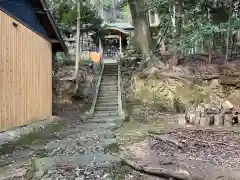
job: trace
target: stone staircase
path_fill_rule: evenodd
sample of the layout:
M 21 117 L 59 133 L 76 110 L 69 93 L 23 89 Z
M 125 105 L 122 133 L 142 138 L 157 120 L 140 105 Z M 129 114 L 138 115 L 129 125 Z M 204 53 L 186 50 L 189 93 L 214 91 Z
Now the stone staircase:
M 110 64 L 105 64 L 99 89 L 95 107 L 94 109 L 93 116 L 90 121 L 93 120 L 94 122 L 98 121 L 99 122 L 107 122 L 112 123 L 121 124 L 121 119 L 124 118 L 119 115 L 119 106 L 118 101 L 119 103 L 118 96 L 118 66 L 115 62 Z
M 96 117 L 101 117 L 118 116 L 118 73 L 117 75 L 118 69 L 117 64 L 108 64 L 104 66 L 104 68 L 101 83 L 99 89 L 98 96 L 96 104 L 94 113 Z

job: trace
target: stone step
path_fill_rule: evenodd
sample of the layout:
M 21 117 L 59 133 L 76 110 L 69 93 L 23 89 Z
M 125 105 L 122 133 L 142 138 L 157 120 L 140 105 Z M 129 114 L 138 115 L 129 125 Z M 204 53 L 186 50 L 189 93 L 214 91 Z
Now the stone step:
M 115 76 L 111 76 L 113 77 L 102 77 L 102 80 L 106 80 L 117 81 L 119 79 Z
M 100 86 L 99 90 L 102 91 L 100 90 L 109 91 L 117 91 L 118 89 L 118 87 L 116 86 Z
M 100 86 L 99 91 L 117 91 L 118 89 L 118 87 L 116 86 Z
M 118 99 L 118 98 L 117 94 L 105 93 L 101 93 L 99 94 L 98 95 L 97 101 L 98 100 L 113 100 L 111 99 L 116 100 Z
M 116 81 L 117 82 L 118 81 L 116 77 L 102 77 L 102 81 Z
M 108 82 L 113 83 L 117 83 L 118 82 L 117 79 L 103 79 L 102 78 L 101 83 L 110 83 Z
M 113 89 L 105 88 L 101 88 L 100 90 L 99 88 L 99 93 L 102 92 L 100 93 L 104 92 L 108 92 L 111 93 L 116 92 L 117 94 L 118 90 L 119 89 Z
M 110 81 L 112 82 L 106 81 L 102 81 L 100 87 L 100 88 L 103 87 L 117 87 L 118 85 L 117 86 L 117 81 Z
M 118 103 L 117 102 L 111 103 L 105 103 L 99 102 L 101 103 L 97 102 L 95 107 L 97 108 L 101 107 L 101 108 L 105 107 L 103 108 L 114 108 L 112 109 L 116 108 L 114 109 L 118 108 Z
M 105 91 L 101 90 L 98 92 L 98 96 L 105 96 L 103 95 L 108 96 L 118 96 L 118 91 Z
M 95 103 L 103 103 L 101 102 L 107 103 L 105 102 L 112 103 L 117 103 L 118 101 L 118 97 L 116 96 L 107 96 L 99 95 L 97 99 L 97 102 Z
M 103 67 L 107 68 L 112 68 L 110 69 L 115 68 L 116 68 L 117 70 L 118 66 L 117 64 L 105 64 L 106 65 Z
M 104 71 L 113 71 L 117 72 L 118 68 L 119 67 L 113 66 L 105 66 L 104 69 Z
M 118 75 L 114 73 L 103 73 L 102 77 L 116 78 L 118 77 Z
M 108 65 L 106 66 L 105 64 L 104 69 L 105 70 L 116 70 L 117 72 L 118 66 L 112 65 Z
M 118 91 L 111 91 L 107 90 L 109 91 L 105 90 L 107 91 L 101 90 L 98 92 L 98 95 L 102 95 L 111 96 L 117 96 L 118 95 Z
M 118 75 L 117 70 L 113 71 L 105 71 L 104 70 L 103 75 L 113 75 L 117 76 Z
M 117 100 L 118 98 L 118 96 L 117 95 L 113 95 L 109 96 L 110 95 L 105 95 L 105 96 L 101 94 L 98 94 L 98 96 L 97 100 Z
M 86 121 L 86 123 L 95 123 L 99 124 L 106 123 L 113 123 L 117 120 L 113 117 L 103 117 L 99 118 L 96 117 L 92 118 L 88 118 Z
M 97 121 L 101 122 L 100 121 L 108 122 L 112 122 L 116 121 L 121 120 L 124 118 L 120 116 L 109 117 L 105 117 L 93 116 L 91 117 L 90 117 L 85 121 L 89 121 L 88 120 L 99 122 Z
M 102 79 L 112 79 L 117 80 L 118 78 L 118 76 L 114 75 L 104 75 L 103 74 Z
M 88 118 L 86 121 L 86 123 L 93 123 L 100 124 L 111 123 L 115 123 L 116 125 L 120 125 L 122 124 L 124 119 L 122 118 L 124 117 L 116 116 L 112 116 L 108 117 L 96 117 Z
M 113 72 L 109 73 L 103 73 L 102 77 L 118 77 L 118 75 Z
M 96 106 L 95 109 L 95 111 L 117 111 L 118 110 L 118 106 Z
M 118 83 L 115 81 L 102 81 L 100 87 L 100 88 L 104 87 L 109 88 L 110 86 L 110 88 L 114 87 L 118 87 Z
M 117 78 L 102 78 L 101 82 L 107 81 L 108 83 L 108 81 L 113 82 L 118 82 Z
M 94 117 L 115 117 L 113 116 L 118 117 L 118 112 L 116 111 L 117 112 L 111 111 L 95 111 L 94 115 L 96 116 Z
M 104 69 L 103 74 L 118 74 L 118 70 L 105 70 Z
M 117 71 L 110 71 L 106 72 L 107 71 L 103 72 L 103 76 L 118 76 L 118 75 Z
M 97 101 L 96 106 L 96 107 L 99 106 L 106 106 L 104 107 L 113 106 L 118 106 L 118 102 L 116 101 L 110 102 L 106 101 L 102 101 L 101 103 L 101 101 Z
M 96 104 L 118 104 L 118 99 L 117 98 L 113 99 L 105 99 L 107 98 L 103 99 L 105 98 L 100 99 L 102 98 L 98 99 L 97 100 Z
M 117 86 L 117 83 L 119 82 L 115 81 L 109 81 L 103 80 L 102 82 L 101 80 L 101 85 L 99 86 Z
M 102 81 L 100 87 L 103 86 L 117 86 L 118 82 L 117 81 L 115 82 L 116 81 L 111 82 L 107 81 Z
M 96 100 L 113 100 L 111 99 L 116 100 L 118 99 L 118 96 L 115 94 L 110 94 L 104 93 L 106 94 L 100 93 L 102 94 L 98 94 L 98 99 Z
M 105 70 L 117 70 L 118 68 L 118 67 L 114 65 L 110 65 L 106 66 L 105 64 L 104 69 Z
M 105 71 L 103 72 L 103 76 L 118 76 L 118 72 L 116 71 L 107 71 L 109 72 Z
M 110 77 L 102 77 L 102 81 L 110 81 L 108 80 L 113 81 L 117 81 L 118 78 L 114 76 Z

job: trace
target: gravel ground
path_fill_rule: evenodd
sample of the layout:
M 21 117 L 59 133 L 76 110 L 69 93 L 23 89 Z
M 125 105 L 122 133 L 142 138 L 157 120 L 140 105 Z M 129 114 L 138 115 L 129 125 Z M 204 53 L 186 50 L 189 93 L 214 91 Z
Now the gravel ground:
M 167 134 L 170 139 L 174 139 L 183 144 L 183 148 L 181 149 L 172 148 L 163 143 L 162 143 L 155 139 L 151 139 L 149 144 L 158 156 L 165 156 L 178 157 L 178 159 L 182 161 L 187 160 L 200 160 L 212 163 L 216 165 L 230 168 L 240 168 L 240 135 L 237 133 L 222 131 L 224 132 L 212 132 L 197 130 L 198 131 L 181 130 L 176 131 Z

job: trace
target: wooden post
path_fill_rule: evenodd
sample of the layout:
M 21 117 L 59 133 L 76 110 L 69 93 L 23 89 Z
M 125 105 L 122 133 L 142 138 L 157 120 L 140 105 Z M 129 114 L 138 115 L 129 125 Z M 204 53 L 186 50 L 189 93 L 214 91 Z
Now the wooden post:
M 102 53 L 102 43 L 100 37 L 99 40 L 99 53 Z
M 98 46 L 100 47 L 98 47 L 100 55 L 102 56 L 100 57 L 103 57 L 103 49 L 101 39 L 99 37 L 99 45 Z M 102 59 L 100 60 L 104 61 Z
M 119 44 L 120 48 L 119 51 L 120 49 L 120 54 L 122 54 L 122 39 L 120 34 L 119 39 Z

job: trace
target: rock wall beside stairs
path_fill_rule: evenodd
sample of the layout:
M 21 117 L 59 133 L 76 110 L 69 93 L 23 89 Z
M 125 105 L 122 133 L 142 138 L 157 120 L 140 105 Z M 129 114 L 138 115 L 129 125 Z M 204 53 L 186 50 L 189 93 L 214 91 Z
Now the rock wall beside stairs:
M 154 104 L 159 107 L 160 110 L 168 112 L 183 112 L 185 109 L 187 107 L 194 102 L 199 102 L 204 100 L 207 96 L 207 94 L 199 88 L 194 86 L 191 86 L 189 82 L 183 79 L 179 78 L 175 78 L 169 77 L 160 73 L 160 71 L 155 68 L 152 68 L 149 73 L 140 73 L 132 78 L 132 86 L 131 84 L 133 90 L 134 98 L 144 102 Z

